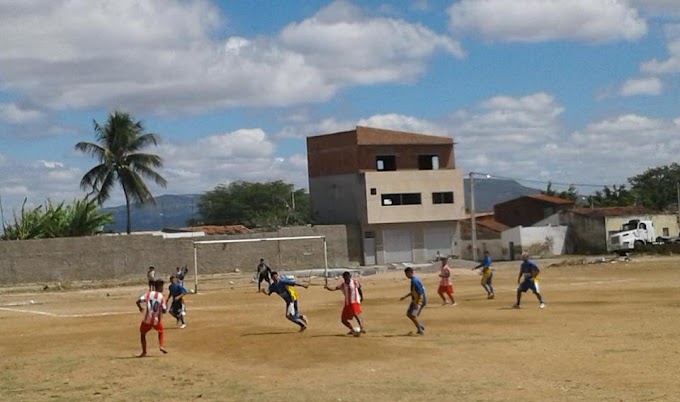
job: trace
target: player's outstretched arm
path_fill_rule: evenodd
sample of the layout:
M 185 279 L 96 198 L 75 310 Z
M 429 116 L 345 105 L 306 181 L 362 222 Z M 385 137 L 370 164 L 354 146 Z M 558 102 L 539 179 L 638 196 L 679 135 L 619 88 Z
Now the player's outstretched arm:
M 140 312 L 144 311 L 143 310 L 142 306 L 141 305 L 142 301 L 138 299 L 136 302 L 136 304 Z

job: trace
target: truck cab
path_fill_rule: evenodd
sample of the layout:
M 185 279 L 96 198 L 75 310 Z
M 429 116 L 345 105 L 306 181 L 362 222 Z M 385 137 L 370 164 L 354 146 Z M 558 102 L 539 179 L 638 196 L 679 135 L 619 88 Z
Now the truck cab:
M 624 254 L 634 249 L 636 245 L 646 244 L 655 242 L 657 237 L 653 223 L 651 220 L 633 219 L 622 225 L 621 230 L 611 235 L 609 241 L 609 250 L 619 254 Z

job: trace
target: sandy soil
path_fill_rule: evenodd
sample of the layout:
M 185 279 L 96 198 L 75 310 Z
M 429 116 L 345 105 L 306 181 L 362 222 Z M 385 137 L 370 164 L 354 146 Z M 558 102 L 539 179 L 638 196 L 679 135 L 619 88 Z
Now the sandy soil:
M 245 274 L 201 283 L 201 292 L 188 299 L 188 328 L 178 329 L 170 316 L 166 323 L 168 355 L 160 354 L 154 334 L 150 334 L 150 357 L 136 358 L 140 350 L 138 330 L 140 318 L 133 301 L 145 289 L 140 279 L 140 286 L 63 292 L 0 293 L 0 400 L 17 401 L 194 401 L 413 401 L 417 400 L 468 401 L 667 401 L 679 400 L 680 342 L 679 308 L 680 258 L 662 257 L 635 260 L 629 263 L 583 265 L 543 268 L 541 287 L 548 306 L 541 311 L 533 294 L 524 295 L 522 310 L 513 310 L 517 263 L 498 264 L 495 280 L 497 299 L 487 301 L 478 276 L 465 269 L 454 269 L 454 285 L 458 307 L 442 307 L 436 292 L 436 273 L 420 273 L 431 301 L 421 317 L 427 329 L 425 336 L 408 336 L 413 327 L 404 314 L 408 303 L 398 298 L 408 292 L 408 282 L 399 271 L 362 278 L 368 334 L 357 338 L 345 336 L 346 329 L 338 322 L 342 303 L 340 292 L 324 291 L 322 280 L 314 279 L 309 290 L 300 289 L 300 309 L 310 317 L 310 328 L 304 334 L 284 318 L 284 302 L 277 296 L 259 295 Z

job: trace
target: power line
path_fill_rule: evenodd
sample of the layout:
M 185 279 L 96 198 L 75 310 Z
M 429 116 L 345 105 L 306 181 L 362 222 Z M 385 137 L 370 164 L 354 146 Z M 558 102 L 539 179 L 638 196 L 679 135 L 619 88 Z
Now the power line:
M 577 183 L 571 182 L 571 183 L 551 181 L 552 180 L 544 180 L 528 179 L 512 177 L 496 175 L 496 174 L 477 172 L 469 172 L 475 175 L 487 176 L 487 178 L 491 178 L 531 183 L 542 184 L 548 184 L 560 186 L 588 187 L 599 188 L 618 186 L 615 184 L 603 184 L 581 183 Z M 624 184 L 620 186 L 626 186 Z

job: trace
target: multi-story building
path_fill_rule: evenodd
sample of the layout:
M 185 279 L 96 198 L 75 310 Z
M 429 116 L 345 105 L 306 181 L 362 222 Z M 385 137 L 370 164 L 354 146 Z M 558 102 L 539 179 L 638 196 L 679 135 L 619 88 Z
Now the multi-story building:
M 455 167 L 454 146 L 452 138 L 357 126 L 354 130 L 311 137 L 307 139 L 309 186 L 314 221 L 318 224 L 354 224 L 361 231 L 364 265 L 394 262 L 423 262 L 433 259 L 438 253 L 442 255 L 457 254 L 458 221 L 465 218 L 463 183 L 463 173 Z

